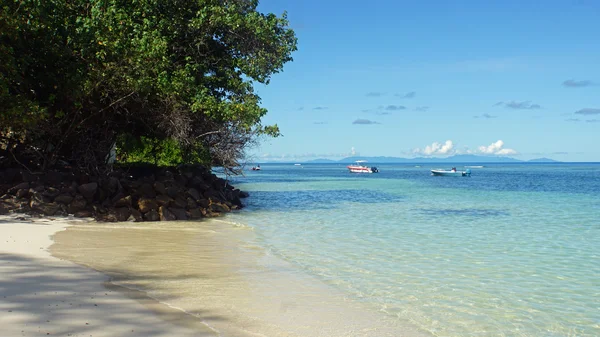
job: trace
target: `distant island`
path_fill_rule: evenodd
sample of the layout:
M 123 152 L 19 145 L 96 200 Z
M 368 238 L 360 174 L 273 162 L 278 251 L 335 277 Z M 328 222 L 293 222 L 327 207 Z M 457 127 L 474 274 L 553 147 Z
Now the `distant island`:
M 412 158 L 390 157 L 383 156 L 369 157 L 358 156 L 348 157 L 339 160 L 323 159 L 316 159 L 304 162 L 307 163 L 353 163 L 358 160 L 366 160 L 373 163 L 520 163 L 528 162 L 545 163 L 560 162 L 555 160 L 547 158 L 543 158 L 533 159 L 525 161 L 509 157 L 495 156 L 465 155 L 455 155 L 450 157 L 442 158 L 422 157 Z

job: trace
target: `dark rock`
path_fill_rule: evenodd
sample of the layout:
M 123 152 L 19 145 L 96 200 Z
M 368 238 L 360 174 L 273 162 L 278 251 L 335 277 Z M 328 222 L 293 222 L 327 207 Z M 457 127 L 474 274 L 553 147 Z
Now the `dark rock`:
M 29 194 L 29 190 L 27 189 L 21 189 L 17 191 L 15 195 L 16 195 L 17 198 L 26 198 Z
M 190 180 L 189 185 L 201 191 L 205 191 L 209 189 L 210 187 L 202 178 L 201 176 L 195 176 Z
M 210 204 L 209 200 L 205 199 L 199 199 L 201 200 L 197 200 L 197 202 L 199 206 L 204 208 L 208 208 Z
M 157 202 L 159 206 L 169 206 L 174 200 L 170 197 L 166 195 L 160 195 L 156 197 L 156 202 Z
M 207 212 L 205 216 L 211 218 L 218 217 L 222 215 L 218 212 Z
M 191 197 L 192 197 L 194 201 L 202 199 L 201 198 L 201 196 L 199 192 L 194 188 L 190 188 L 187 190 L 187 194 Z
M 169 221 L 176 220 L 176 218 L 174 214 L 169 211 L 167 207 L 163 206 L 162 205 L 159 209 L 160 220 L 163 221 Z
M 138 222 L 142 222 L 143 220 L 143 218 L 142 213 L 135 209 L 132 209 L 130 210 L 131 214 L 127 220 L 128 221 Z
M 123 221 L 127 221 L 127 220 L 131 214 L 129 208 L 125 207 L 120 207 L 118 208 L 110 209 L 108 214 L 114 214 L 117 220 L 117 221 L 121 222 Z
M 68 204 L 74 199 L 71 195 L 67 194 L 60 194 L 62 195 L 58 195 L 55 199 L 54 197 L 54 202 L 67 205 Z
M 138 192 L 141 196 L 148 198 L 152 198 L 156 197 L 156 193 L 154 189 L 150 183 L 144 183 L 139 187 Z
M 31 190 L 30 189 L 31 199 L 36 201 L 40 203 L 48 203 L 52 202 L 52 199 L 46 196 L 42 193 L 37 191 Z
M 235 204 L 231 206 L 231 210 L 237 210 L 241 208 L 241 207 Z
M 186 209 L 190 210 L 198 207 L 197 203 L 190 197 L 188 197 L 187 200 Z
M 144 220 L 149 221 L 158 221 L 160 220 L 160 216 L 156 209 L 152 209 L 143 215 Z
M 121 185 L 119 181 L 116 177 L 109 177 L 109 178 L 106 183 L 106 188 L 110 194 L 111 195 L 113 195 L 122 189 Z
M 171 186 L 166 189 L 167 195 L 168 195 L 172 198 L 176 198 L 179 194 L 179 189 L 173 186 Z
M 152 210 L 157 210 L 159 206 L 158 206 L 157 202 L 151 199 L 145 198 L 140 198 L 138 201 L 138 207 L 141 213 L 146 213 Z
M 203 217 L 204 216 L 199 208 L 193 208 L 195 209 L 190 209 L 189 214 L 189 218 L 194 219 L 199 219 Z
M 231 210 L 226 204 L 218 203 L 211 203 L 210 207 L 211 211 L 216 212 L 230 212 Z
M 61 192 L 57 189 L 53 187 L 47 187 L 42 193 L 43 195 L 52 199 L 53 199 L 58 196 Z
M 89 201 L 93 200 L 94 196 L 96 193 L 98 188 L 98 184 L 95 182 L 90 182 L 92 183 L 88 183 L 80 185 L 78 189 L 79 193 L 86 199 Z
M 167 194 L 167 191 L 165 186 L 163 182 L 159 181 L 156 181 L 154 184 L 154 189 L 158 195 L 163 195 Z
M 186 209 L 178 208 L 169 208 L 169 211 L 175 216 L 177 220 L 187 220 L 188 218 L 187 214 L 185 210 Z
M 221 192 L 218 191 L 214 189 L 210 189 L 204 192 L 204 197 L 208 199 L 212 199 L 221 202 L 225 201 L 225 199 Z
M 68 209 L 67 207 L 67 212 L 70 214 L 74 214 L 78 212 L 82 211 L 86 208 L 87 204 L 87 203 L 84 197 L 80 195 L 77 195 L 74 200 L 70 203 Z
M 3 174 L 2 181 L 8 183 L 6 184 L 11 184 L 15 183 L 19 178 L 20 180 L 20 169 L 13 168 L 9 168 L 5 170 L 1 173 Z
M 187 200 L 182 197 L 184 196 L 178 196 L 171 204 L 172 206 L 176 208 L 180 208 L 185 209 L 187 205 Z
M 8 192 L 10 194 L 14 194 L 18 193 L 16 192 L 22 189 L 26 189 L 29 190 L 30 186 L 31 185 L 27 182 L 24 182 L 19 184 L 9 189 Z
M 249 197 L 249 193 L 244 191 L 240 191 L 239 196 L 241 198 L 245 198 Z
M 76 213 L 75 211 L 74 216 L 78 218 L 82 218 L 93 217 L 93 213 L 91 211 L 87 210 L 82 210 L 77 212 Z
M 115 202 L 115 207 L 131 207 L 132 205 L 132 197 L 130 196 L 126 196 L 121 198 Z
M 51 216 L 55 215 L 60 208 L 58 204 L 54 203 L 43 203 L 36 200 L 31 200 L 30 205 L 32 211 L 42 213 L 47 216 Z

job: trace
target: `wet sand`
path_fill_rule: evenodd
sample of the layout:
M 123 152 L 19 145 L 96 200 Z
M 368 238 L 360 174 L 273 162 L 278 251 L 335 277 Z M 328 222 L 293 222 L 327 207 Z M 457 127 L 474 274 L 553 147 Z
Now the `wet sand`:
M 90 336 L 274 336 L 423 336 L 383 314 L 366 308 L 361 304 L 277 258 L 255 243 L 254 231 L 220 220 L 196 222 L 121 223 L 115 224 L 80 222 L 65 229 L 66 222 L 18 223 L 11 221 L 0 222 L 2 231 L 11 237 L 0 245 L 1 259 L 0 289 L 3 301 L 0 312 L 9 312 L 8 316 L 0 316 L 0 326 L 9 326 L 9 336 L 38 335 L 44 331 L 53 335 Z M 47 251 L 52 233 L 55 244 Z

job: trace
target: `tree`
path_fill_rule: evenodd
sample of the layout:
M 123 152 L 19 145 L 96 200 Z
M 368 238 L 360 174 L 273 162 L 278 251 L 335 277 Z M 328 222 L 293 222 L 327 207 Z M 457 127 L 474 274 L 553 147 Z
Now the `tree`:
M 279 136 L 278 126 L 262 126 L 261 119 L 268 112 L 260 106 L 260 98 L 253 90 L 253 82 L 268 84 L 271 76 L 280 71 L 296 49 L 296 36 L 289 27 L 285 12 L 282 16 L 258 13 L 256 0 L 140 0 L 82 1 L 51 0 L 47 1 L 24 0 L 5 3 L 0 10 L 0 71 L 0 135 L 6 152 L 19 161 L 46 168 L 64 160 L 87 171 L 98 172 L 106 169 L 106 160 L 115 144 L 123 151 L 134 151 L 143 139 L 174 144 L 178 148 L 182 163 L 208 159 L 210 164 L 232 168 L 237 166 L 246 146 L 262 135 Z

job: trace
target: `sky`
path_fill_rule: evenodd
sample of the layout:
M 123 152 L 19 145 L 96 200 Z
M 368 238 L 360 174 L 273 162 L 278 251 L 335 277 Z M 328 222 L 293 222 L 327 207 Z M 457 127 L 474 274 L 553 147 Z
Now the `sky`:
M 377 0 L 367 1 L 345 0 L 260 0 L 259 11 L 280 14 L 287 10 L 291 28 L 297 33 L 298 49 L 293 55 L 294 61 L 286 64 L 282 72 L 274 75 L 268 86 L 255 85 L 263 106 L 269 110 L 262 124 L 278 124 L 284 137 L 263 140 L 259 146 L 248 151 L 251 158 L 258 162 L 278 160 L 303 161 L 318 158 L 340 159 L 349 156 L 444 157 L 456 154 L 504 155 L 523 160 L 542 157 L 563 161 L 600 161 L 600 0 L 495 1 L 463 0 Z

